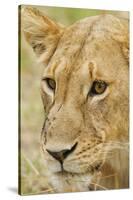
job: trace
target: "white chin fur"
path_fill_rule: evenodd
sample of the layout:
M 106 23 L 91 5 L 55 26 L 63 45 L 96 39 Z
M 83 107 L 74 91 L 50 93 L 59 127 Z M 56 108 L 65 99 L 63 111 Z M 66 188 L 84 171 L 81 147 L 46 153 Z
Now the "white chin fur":
M 50 172 L 53 173 L 62 171 L 61 170 L 61 166 L 59 162 L 57 161 L 58 162 L 50 160 L 48 161 L 46 161 L 45 164 Z
M 49 177 L 50 184 L 54 187 L 52 188 L 57 192 L 84 192 L 89 190 L 89 186 L 92 179 L 92 176 L 89 174 L 75 174 L 63 173 L 65 174 L 59 173 L 51 173 Z
M 89 190 L 89 186 L 92 178 L 92 175 L 88 173 L 80 173 L 80 170 L 76 169 L 75 167 L 75 174 L 74 172 L 74 168 L 70 169 L 71 171 L 70 173 L 68 172 L 61 172 L 61 167 L 60 163 L 55 161 L 49 160 L 50 161 L 46 161 L 45 164 L 47 167 L 48 168 L 47 175 L 49 182 L 50 186 L 51 184 L 55 192 L 80 192 L 87 191 Z M 65 169 L 68 171 L 69 167 L 67 166 L 66 165 L 66 169 L 64 165 L 64 169 Z M 76 172 L 77 171 L 77 174 Z M 79 171 L 79 173 L 78 172 Z

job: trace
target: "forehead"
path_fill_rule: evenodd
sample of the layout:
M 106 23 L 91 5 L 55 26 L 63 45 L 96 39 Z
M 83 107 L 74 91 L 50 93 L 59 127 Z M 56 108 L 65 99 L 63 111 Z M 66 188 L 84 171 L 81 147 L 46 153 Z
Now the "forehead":
M 93 30 L 94 22 L 98 20 L 97 18 L 98 17 L 94 18 L 88 22 L 86 19 L 73 25 L 72 26 L 67 28 L 64 33 L 60 40 L 55 52 L 50 61 L 47 67 L 44 71 L 44 75 L 46 73 L 50 75 L 51 76 L 57 76 L 61 73 L 69 74 L 71 72 L 75 72 L 80 73 L 82 68 L 84 68 L 83 66 L 88 64 L 92 62 L 96 63 L 97 69 L 102 73 L 106 75 L 107 74 L 114 74 L 114 71 L 118 71 L 120 66 L 124 64 L 124 60 L 122 56 L 120 45 L 114 40 L 109 37 L 107 33 L 106 34 L 102 31 L 98 33 Z M 87 71 L 90 68 L 86 68 Z

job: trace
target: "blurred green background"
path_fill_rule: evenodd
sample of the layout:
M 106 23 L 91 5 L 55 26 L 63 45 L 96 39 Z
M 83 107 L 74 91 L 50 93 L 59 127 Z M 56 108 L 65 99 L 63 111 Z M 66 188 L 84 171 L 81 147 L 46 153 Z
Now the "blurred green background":
M 21 95 L 21 128 L 20 139 L 21 143 L 20 154 L 19 153 L 20 159 L 20 188 L 21 194 L 27 194 L 50 193 L 55 193 L 54 189 L 50 186 L 46 177 L 47 173 L 47 169 L 43 163 L 43 159 L 40 148 L 40 135 L 42 126 L 45 116 L 43 110 L 43 106 L 41 101 L 40 92 L 40 81 L 41 75 L 43 68 L 37 64 L 35 56 L 30 46 L 26 42 L 24 38 L 23 33 L 21 29 L 21 22 L 20 25 L 20 29 L 21 33 L 19 38 L 20 40 L 20 55 L 19 59 L 20 65 Z M 118 16 L 120 12 L 116 12 L 100 10 L 79 9 L 67 8 L 50 7 L 38 6 L 34 6 L 42 11 L 48 16 L 54 20 L 67 26 L 82 18 L 94 15 L 97 15 L 105 13 L 112 13 Z M 21 10 L 24 6 L 19 7 L 20 16 L 21 14 Z M 128 13 L 122 12 L 121 11 L 122 16 Z

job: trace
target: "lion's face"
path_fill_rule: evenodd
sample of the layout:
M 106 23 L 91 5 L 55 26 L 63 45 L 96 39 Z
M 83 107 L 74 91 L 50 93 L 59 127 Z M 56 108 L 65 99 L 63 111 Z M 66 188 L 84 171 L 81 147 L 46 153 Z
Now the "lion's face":
M 84 190 L 79 187 L 72 189 L 72 184 L 69 178 L 76 177 L 80 177 L 84 181 L 86 176 L 89 184 L 91 179 L 102 167 L 110 158 L 110 153 L 114 149 L 118 147 L 118 143 L 128 142 L 128 63 L 126 53 L 126 30 L 124 25 L 120 23 L 119 19 L 109 15 L 88 18 L 78 22 L 67 28 L 58 28 L 57 24 L 52 27 L 49 38 L 49 43 L 56 46 L 46 49 L 48 42 L 45 46 L 47 34 L 44 39 L 44 46 L 40 43 L 35 45 L 35 40 L 33 43 L 35 52 L 41 52 L 40 60 L 43 64 L 47 59 L 47 65 L 44 69 L 41 81 L 41 91 L 46 117 L 42 131 L 41 143 L 43 150 L 45 162 L 51 172 L 55 174 L 56 180 L 63 180 L 67 191 Z M 30 11 L 35 18 L 36 13 L 31 10 Z M 31 43 L 31 36 L 27 35 Z

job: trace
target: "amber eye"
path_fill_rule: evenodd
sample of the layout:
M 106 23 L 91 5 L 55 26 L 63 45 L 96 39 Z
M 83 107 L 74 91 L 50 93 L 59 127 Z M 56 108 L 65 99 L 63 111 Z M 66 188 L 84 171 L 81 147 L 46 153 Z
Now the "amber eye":
M 107 83 L 101 80 L 96 80 L 95 82 L 94 80 L 90 93 L 92 95 L 99 95 L 103 93 L 105 91 L 107 87 Z
M 47 85 L 51 90 L 55 90 L 56 86 L 56 82 L 52 79 L 50 78 L 46 78 L 45 80 L 47 84 Z

